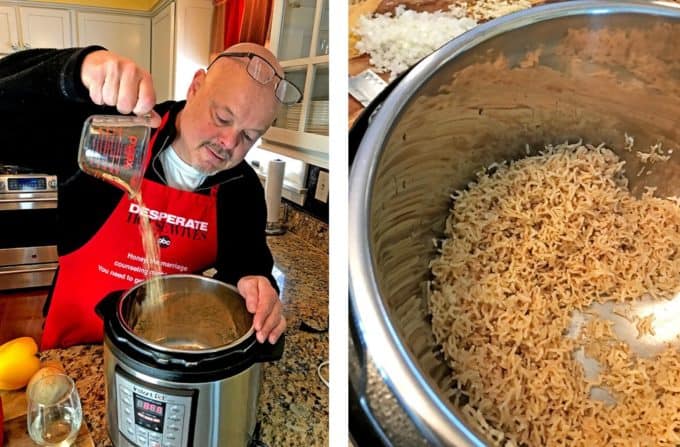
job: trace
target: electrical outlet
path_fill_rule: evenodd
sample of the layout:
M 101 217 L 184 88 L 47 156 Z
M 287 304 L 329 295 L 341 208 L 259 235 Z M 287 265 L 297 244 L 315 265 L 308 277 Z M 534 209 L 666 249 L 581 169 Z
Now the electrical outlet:
M 328 172 L 320 171 L 318 177 L 314 198 L 322 202 L 327 203 L 329 194 L 329 176 Z

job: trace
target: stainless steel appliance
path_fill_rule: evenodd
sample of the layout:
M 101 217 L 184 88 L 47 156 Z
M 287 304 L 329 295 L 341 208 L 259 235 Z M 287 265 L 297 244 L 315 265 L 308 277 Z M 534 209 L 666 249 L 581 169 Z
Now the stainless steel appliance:
M 57 178 L 53 175 L 34 173 L 16 166 L 0 165 L 0 290 L 30 287 L 46 286 L 51 284 L 56 271 L 58 258 L 56 245 L 57 237 Z
M 637 194 L 647 186 L 657 187 L 658 196 L 680 195 L 680 157 L 674 155 L 667 163 L 656 164 L 649 175 L 635 176 L 644 166 L 634 153 L 625 151 L 624 133 L 635 136 L 635 147 L 646 148 L 661 141 L 669 149 L 680 145 L 680 70 L 680 9 L 655 2 L 570 1 L 538 7 L 483 24 L 450 42 L 419 63 L 399 81 L 388 85 L 350 132 L 350 150 L 355 152 L 349 185 L 349 273 L 351 330 L 349 371 L 350 381 L 350 428 L 354 440 L 361 445 L 419 446 L 424 445 L 479 446 L 496 444 L 478 433 L 449 398 L 451 385 L 449 369 L 440 356 L 431 329 L 426 300 L 429 265 L 437 250 L 432 241 L 441 236 L 451 202 L 450 194 L 475 179 L 475 172 L 491 163 L 525 156 L 525 145 L 556 144 L 577 139 L 612 144 L 626 164 L 632 191 Z
M 108 429 L 113 444 L 118 447 L 249 446 L 254 440 L 262 362 L 278 360 L 283 352 L 283 337 L 274 345 L 257 343 L 252 325 L 252 316 L 245 307 L 245 301 L 233 287 L 210 278 L 193 275 L 168 275 L 143 282 L 123 294 L 116 292 L 105 298 L 96 308 L 104 320 L 104 352 Z M 147 298 L 147 291 L 160 284 L 162 292 L 156 299 Z

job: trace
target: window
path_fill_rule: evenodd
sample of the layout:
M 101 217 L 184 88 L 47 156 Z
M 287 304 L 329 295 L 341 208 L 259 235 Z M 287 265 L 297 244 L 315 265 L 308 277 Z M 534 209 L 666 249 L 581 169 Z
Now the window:
M 328 15 L 328 0 L 274 0 L 270 47 L 280 60 L 286 74 L 286 78 L 295 84 L 303 94 L 301 101 L 297 105 L 283 106 L 272 127 L 263 137 L 260 148 L 328 169 L 328 103 L 329 91 L 328 46 L 329 38 Z M 287 170 L 286 177 L 290 177 Z

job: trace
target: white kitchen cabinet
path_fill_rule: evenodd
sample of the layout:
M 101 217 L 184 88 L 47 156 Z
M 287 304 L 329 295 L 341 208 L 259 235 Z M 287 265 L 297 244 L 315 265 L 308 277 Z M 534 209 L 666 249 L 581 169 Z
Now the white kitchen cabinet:
M 173 98 L 174 86 L 174 46 L 173 37 L 175 33 L 175 4 L 171 3 L 164 8 L 156 15 L 152 18 L 152 41 L 151 64 L 151 72 L 155 88 L 157 101 L 160 102 Z
M 164 8 L 155 15 L 152 21 L 153 27 L 152 52 L 152 72 L 158 100 L 174 99 L 178 100 L 185 99 L 190 84 L 195 73 L 199 69 L 206 68 L 210 60 L 210 34 L 212 19 L 213 4 L 211 0 L 177 0 Z
M 16 14 L 16 8 L 9 6 L 0 6 L 0 54 L 7 54 L 17 50 L 19 47 L 19 43 L 18 24 Z
M 73 39 L 71 13 L 68 9 L 33 7 L 19 7 L 11 5 L 0 5 L 0 54 L 6 54 L 16 51 L 31 48 L 63 48 L 73 46 Z
M 176 57 L 175 61 L 175 88 L 174 95 L 175 99 L 184 99 L 195 72 L 201 68 L 206 68 L 210 60 L 210 34 L 212 23 L 213 2 L 209 0 L 177 0 L 175 46 Z
M 35 7 L 18 7 L 21 27 L 22 44 L 24 49 L 33 48 L 65 48 L 72 47 L 71 12 L 67 10 Z
M 151 71 L 151 18 L 123 14 L 88 12 L 77 11 L 78 46 L 99 45 L 133 60 L 145 69 Z

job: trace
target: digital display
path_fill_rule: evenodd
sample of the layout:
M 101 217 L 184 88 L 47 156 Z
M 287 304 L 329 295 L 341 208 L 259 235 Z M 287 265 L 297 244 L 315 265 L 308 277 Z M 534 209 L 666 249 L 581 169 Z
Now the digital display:
M 37 177 L 33 178 L 27 177 L 29 178 L 8 178 L 8 190 L 12 191 L 35 190 L 46 190 L 46 179 L 43 177 Z
M 163 418 L 166 403 L 152 400 L 134 393 L 135 413 L 135 424 L 154 431 L 160 433 L 163 431 Z
M 160 416 L 164 415 L 163 414 L 164 406 L 162 405 L 157 405 L 140 399 L 137 403 L 137 407 L 143 410 L 151 412 Z

